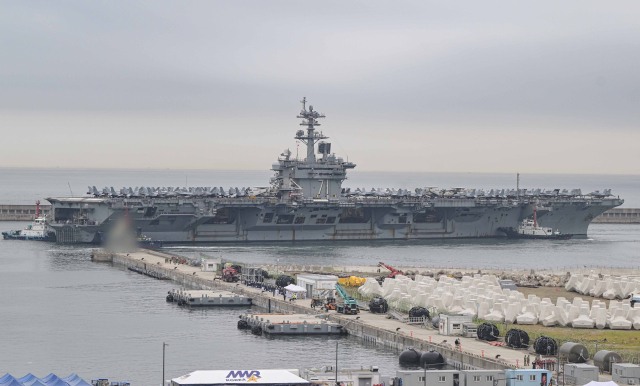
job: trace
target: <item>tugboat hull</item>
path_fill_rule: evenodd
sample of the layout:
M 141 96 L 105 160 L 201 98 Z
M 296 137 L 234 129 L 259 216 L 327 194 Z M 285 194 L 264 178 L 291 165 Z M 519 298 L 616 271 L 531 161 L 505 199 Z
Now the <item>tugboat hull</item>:
M 6 240 L 20 240 L 41 241 L 56 242 L 56 237 L 54 232 L 50 232 L 42 236 L 30 236 L 21 234 L 17 234 L 9 232 L 2 232 L 3 238 Z
M 510 227 L 506 228 L 502 228 L 502 227 L 497 229 L 506 234 L 507 238 L 512 239 L 540 239 L 563 240 L 567 240 L 572 238 L 574 236 L 571 234 L 561 234 L 541 235 L 523 234 L 518 232 L 517 229 Z

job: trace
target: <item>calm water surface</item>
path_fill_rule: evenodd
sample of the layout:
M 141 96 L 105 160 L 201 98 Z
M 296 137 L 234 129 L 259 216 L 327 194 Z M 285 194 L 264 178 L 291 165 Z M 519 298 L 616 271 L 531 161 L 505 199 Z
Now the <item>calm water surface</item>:
M 63 377 L 74 371 L 87 380 L 100 377 L 131 381 L 133 385 L 159 385 L 162 377 L 162 342 L 168 342 L 166 377 L 176 377 L 198 369 L 265 368 L 305 368 L 332 364 L 335 360 L 335 338 L 288 338 L 270 339 L 237 330 L 236 325 L 239 315 L 244 312 L 240 309 L 186 310 L 165 302 L 166 291 L 177 286 L 172 283 L 148 278 L 110 264 L 92 263 L 89 259 L 90 248 L 31 242 L 0 241 L 0 342 L 0 372 L 21 376 L 29 372 L 41 377 L 53 372 Z M 339 338 L 340 366 L 351 367 L 378 365 L 387 374 L 397 369 L 397 353 L 366 345 L 356 338 Z M 2 227 L 21 225 L 0 223 Z
M 302 368 L 333 364 L 335 338 L 298 338 L 268 339 L 235 329 L 238 316 L 244 311 L 230 309 L 188 311 L 165 302 L 164 297 L 174 284 L 147 278 L 109 264 L 99 264 L 89 261 L 89 247 L 0 240 L 0 372 L 21 376 L 30 372 L 42 377 L 52 372 L 64 376 L 74 371 L 86 379 L 101 377 L 130 381 L 135 385 L 157 385 L 161 380 L 163 340 L 171 345 L 167 348 L 167 377 L 179 376 L 198 369 L 261 368 Z M 371 265 L 381 261 L 392 264 L 453 267 L 558 268 L 573 266 L 640 266 L 640 225 L 592 224 L 588 238 L 565 241 L 507 240 L 442 240 L 395 242 L 361 242 L 172 246 L 166 251 L 184 254 L 202 252 L 222 254 L 226 258 L 245 262 L 317 265 Z M 0 169 L 0 204 L 32 203 L 45 197 L 69 195 L 69 184 L 75 196 L 84 194 L 87 186 L 184 186 L 186 176 L 189 186 L 247 186 L 264 185 L 272 173 L 265 171 L 149 171 Z M 482 188 L 514 187 L 514 176 L 490 174 L 392 173 L 353 172 L 345 186 L 372 187 L 464 186 Z M 640 183 L 637 176 L 587 176 L 524 175 L 522 187 L 599 189 L 610 188 L 626 200 L 626 207 L 640 207 Z M 385 374 L 397 369 L 397 353 L 365 345 L 358 338 L 341 338 L 339 352 L 341 367 L 378 365 Z M 0 230 L 23 228 L 26 223 L 0 222 Z

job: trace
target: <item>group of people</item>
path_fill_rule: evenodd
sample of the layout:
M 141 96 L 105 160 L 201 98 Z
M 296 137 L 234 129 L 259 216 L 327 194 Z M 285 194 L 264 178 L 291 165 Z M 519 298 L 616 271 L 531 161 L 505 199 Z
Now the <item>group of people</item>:
M 267 292 L 271 292 L 275 297 L 275 292 L 279 287 L 276 286 L 272 284 L 266 284 L 262 282 L 243 280 L 243 284 L 247 286 L 260 289 Z
M 262 282 L 258 282 L 245 280 L 242 283 L 247 286 L 260 289 L 266 292 L 269 292 L 275 297 L 282 295 L 285 302 L 287 299 L 291 302 L 295 302 L 298 298 L 298 294 L 288 291 L 281 287 L 271 284 L 267 284 Z

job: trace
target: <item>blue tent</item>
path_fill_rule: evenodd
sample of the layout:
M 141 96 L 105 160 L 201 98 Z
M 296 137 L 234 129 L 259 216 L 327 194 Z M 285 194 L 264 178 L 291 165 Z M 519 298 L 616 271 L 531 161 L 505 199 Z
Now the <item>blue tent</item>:
M 15 377 L 14 377 L 8 373 L 1 377 L 0 380 L 0 384 L 8 383 L 9 382 L 13 380 L 16 380 Z
M 30 381 L 37 377 L 30 373 L 28 373 L 28 374 L 21 378 L 18 378 L 17 381 L 21 383 L 29 382 Z
M 60 378 L 52 373 L 41 379 L 36 377 L 30 373 L 19 379 L 17 379 L 8 373 L 0 378 L 0 386 L 93 386 L 86 382 L 76 374 L 74 373 L 63 379 Z
M 59 380 L 60 378 L 56 375 L 52 373 L 50 373 L 50 374 L 43 378 L 40 378 L 40 381 L 46 384 L 50 383 L 52 380 L 55 381 Z
M 47 385 L 39 380 L 40 379 L 35 378 L 33 379 L 27 383 L 23 383 L 24 386 L 45 386 Z
M 70 386 L 92 386 L 81 378 L 77 378 L 79 379 L 74 381 L 76 383 L 69 383 Z
M 53 379 L 49 382 L 46 383 L 46 386 L 69 386 L 68 384 L 61 379 L 57 377 L 56 378 L 58 379 L 53 380 Z
M 80 377 L 77 374 L 73 373 L 68 376 L 60 379 L 68 383 L 69 383 L 74 380 L 75 380 Z
M 22 384 L 18 382 L 15 378 L 11 376 L 11 379 L 7 382 L 0 384 L 2 386 L 23 386 Z

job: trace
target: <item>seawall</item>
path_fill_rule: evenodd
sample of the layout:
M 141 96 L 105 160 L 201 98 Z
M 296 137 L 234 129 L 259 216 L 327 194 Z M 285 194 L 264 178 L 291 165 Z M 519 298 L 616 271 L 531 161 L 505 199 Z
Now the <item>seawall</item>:
M 140 251 L 129 255 L 125 253 L 110 253 L 95 249 L 92 254 L 93 261 L 112 262 L 116 265 L 127 267 L 137 267 L 162 273 L 180 285 L 192 289 L 224 289 L 253 299 L 253 304 L 270 312 L 285 313 L 325 314 L 330 321 L 340 324 L 352 335 L 362 338 L 365 342 L 397 350 L 401 350 L 410 346 L 422 351 L 435 350 L 442 354 L 449 362 L 457 367 L 468 369 L 478 368 L 489 369 L 512 369 L 517 367 L 515 359 L 511 359 L 512 364 L 505 360 L 495 358 L 496 353 L 501 353 L 503 358 L 510 356 L 514 358 L 520 354 L 508 349 L 486 345 L 476 352 L 458 350 L 448 344 L 435 342 L 449 337 L 440 336 L 437 331 L 430 331 L 418 326 L 411 326 L 395 321 L 389 321 L 378 315 L 362 313 L 357 317 L 333 313 L 328 314 L 312 309 L 308 306 L 309 300 L 296 303 L 283 301 L 268 292 L 261 292 L 256 288 L 242 286 L 237 283 L 226 283 L 215 279 L 215 274 L 211 272 L 202 272 L 194 267 L 168 264 L 164 266 L 169 255 L 154 251 Z M 486 350 L 488 356 L 483 356 Z

